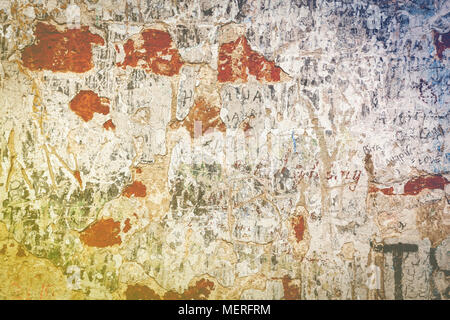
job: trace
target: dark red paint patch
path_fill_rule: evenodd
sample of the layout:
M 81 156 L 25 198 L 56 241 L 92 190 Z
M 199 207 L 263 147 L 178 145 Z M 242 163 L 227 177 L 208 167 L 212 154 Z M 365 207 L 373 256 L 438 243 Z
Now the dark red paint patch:
M 121 239 L 119 235 L 120 231 L 120 222 L 116 222 L 111 218 L 107 219 L 103 219 L 96 222 L 83 231 L 80 235 L 80 240 L 85 244 L 89 246 L 96 247 L 106 247 L 111 246 L 117 244 L 121 244 Z
M 182 294 L 176 293 L 178 292 L 170 291 L 166 292 L 164 296 L 164 300 L 203 300 L 208 298 L 210 294 L 214 287 L 214 282 L 204 279 L 199 279 L 193 286 L 189 286 Z
M 424 189 L 440 189 L 444 190 L 446 184 L 450 183 L 447 179 L 438 175 L 436 176 L 420 177 L 414 178 L 410 180 L 405 184 L 404 189 L 404 195 L 416 195 Z
M 70 29 L 60 32 L 52 25 L 39 22 L 36 26 L 35 31 L 35 35 L 36 39 L 35 43 L 25 48 L 22 52 L 22 59 L 24 66 L 31 70 L 50 70 L 56 72 L 70 72 L 83 73 L 93 68 L 92 57 L 92 51 L 91 44 L 95 44 L 104 45 L 104 39 L 98 35 L 92 34 L 87 26 L 84 26 L 79 29 Z
M 305 228 L 305 223 L 303 215 L 293 219 L 292 221 L 292 225 L 294 229 L 297 242 L 299 242 L 303 240 Z
M 126 186 L 122 193 L 122 195 L 123 195 L 129 198 L 132 196 L 139 197 L 145 197 L 146 195 L 146 187 L 142 182 L 138 181 L 134 181 L 131 185 Z
M 282 282 L 284 291 L 284 299 L 287 300 L 299 300 L 300 298 L 300 289 L 297 285 L 291 284 L 292 279 L 288 276 L 287 275 L 282 278 Z
M 93 117 L 94 113 L 100 113 L 106 115 L 109 113 L 109 99 L 105 98 L 101 98 L 94 92 L 90 90 L 82 90 L 70 101 L 69 105 L 70 109 L 83 119 L 85 122 L 90 121 Z
M 135 67 L 140 67 L 146 70 L 146 71 L 161 75 L 172 76 L 179 73 L 179 71 L 183 63 L 179 54 L 178 50 L 174 47 L 173 42 L 168 32 L 154 29 L 148 29 L 140 33 L 144 44 L 140 45 L 136 45 L 134 41 L 130 38 L 124 45 L 125 57 L 123 63 L 117 63 L 118 66 L 126 68 L 126 66 Z
M 249 45 L 247 39 L 243 36 L 242 36 L 232 42 L 226 43 L 221 45 L 219 51 L 218 74 L 218 78 L 219 82 L 234 82 L 238 80 L 246 82 L 249 74 L 255 76 L 258 81 L 262 81 L 275 82 L 280 81 L 281 69 L 275 65 L 275 63 L 267 60 L 264 56 L 252 50 Z
M 401 195 L 415 195 L 419 194 L 422 190 L 427 189 L 439 189 L 444 190 L 446 184 L 450 183 L 447 179 L 439 175 L 433 176 L 422 176 L 413 178 L 407 182 L 404 186 L 404 191 Z M 374 186 L 370 186 L 368 193 L 375 193 L 379 191 L 386 195 L 395 195 L 393 187 L 387 188 L 383 188 L 381 189 Z
M 436 50 L 436 54 L 440 60 L 441 59 L 443 58 L 443 52 L 450 47 L 450 31 L 442 34 L 433 29 L 433 39 Z
M 127 289 L 125 293 L 127 300 L 192 300 L 204 300 L 208 298 L 210 294 L 214 287 L 214 282 L 204 279 L 199 279 L 195 285 L 191 286 L 182 293 L 171 291 L 166 292 L 163 297 L 157 294 L 154 290 L 143 285 L 128 285 Z

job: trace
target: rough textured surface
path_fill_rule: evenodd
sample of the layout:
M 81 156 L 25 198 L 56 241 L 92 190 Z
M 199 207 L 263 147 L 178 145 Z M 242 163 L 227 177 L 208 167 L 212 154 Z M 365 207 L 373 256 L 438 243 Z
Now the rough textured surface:
M 449 299 L 450 243 L 449 59 L 450 1 L 441 0 L 351 1 L 335 0 L 175 1 L 57 0 L 0 0 L 0 299 Z

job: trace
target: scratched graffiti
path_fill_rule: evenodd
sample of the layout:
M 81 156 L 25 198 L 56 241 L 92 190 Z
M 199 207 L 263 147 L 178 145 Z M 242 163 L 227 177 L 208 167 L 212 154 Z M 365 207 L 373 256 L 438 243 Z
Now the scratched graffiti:
M 171 1 L 109 0 L 0 0 L 0 247 L 0 299 L 411 299 L 450 299 L 450 186 L 449 115 L 450 1 L 441 0 L 353 1 L 337 0 Z

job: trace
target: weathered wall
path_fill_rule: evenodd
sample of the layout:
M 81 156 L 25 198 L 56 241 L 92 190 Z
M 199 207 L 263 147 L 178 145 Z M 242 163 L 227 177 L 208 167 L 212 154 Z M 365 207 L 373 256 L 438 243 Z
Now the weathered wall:
M 112 0 L 1 0 L 0 5 L 0 298 L 7 299 L 449 299 L 450 184 L 449 113 L 450 2 L 443 0 L 299 0 L 295 1 L 259 0 L 116 1 Z

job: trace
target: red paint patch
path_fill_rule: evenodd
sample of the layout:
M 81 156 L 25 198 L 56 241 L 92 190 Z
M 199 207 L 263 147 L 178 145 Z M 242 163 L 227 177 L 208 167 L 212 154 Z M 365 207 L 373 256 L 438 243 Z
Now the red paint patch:
M 80 186 L 81 188 L 82 186 L 82 181 L 80 173 L 77 169 L 73 174 L 76 179 L 78 182 Z
M 219 82 L 234 82 L 238 80 L 246 82 L 249 74 L 255 76 L 258 81 L 276 82 L 280 81 L 281 69 L 276 66 L 274 62 L 266 60 L 264 56 L 252 50 L 249 45 L 247 40 L 243 35 L 241 37 L 232 42 L 223 44 L 220 47 L 219 51 L 218 74 L 218 78 Z
M 424 189 L 440 189 L 444 190 L 445 185 L 449 183 L 447 179 L 441 176 L 437 175 L 438 176 L 420 177 L 414 178 L 410 180 L 405 184 L 404 189 L 404 195 L 416 195 Z
M 174 46 L 171 38 L 168 32 L 154 29 L 148 29 L 140 33 L 144 44 L 140 45 L 136 45 L 134 41 L 130 38 L 124 45 L 125 57 L 123 63 L 117 63 L 118 66 L 126 68 L 126 66 L 135 67 L 140 67 L 146 70 L 146 71 L 161 75 L 172 76 L 179 73 L 179 71 L 183 63 L 178 51 Z
M 252 130 L 252 126 L 250 125 L 250 121 L 251 120 L 247 119 L 245 120 L 241 123 L 241 127 L 244 132 L 247 133 L 251 128 Z
M 176 122 L 170 126 L 172 129 L 176 129 L 180 127 L 180 126 L 184 126 L 190 134 L 193 139 L 196 136 L 194 131 L 195 127 L 195 122 L 201 123 L 201 133 L 202 135 L 207 131 L 211 129 L 215 129 L 222 132 L 226 132 L 226 127 L 220 117 L 220 108 L 208 105 L 204 99 L 200 99 L 195 102 L 193 107 L 190 111 L 187 117 L 181 122 Z
M 106 115 L 108 114 L 110 110 L 108 105 L 109 99 L 105 98 L 101 98 L 94 92 L 90 90 L 82 90 L 70 101 L 69 105 L 70 109 L 83 119 L 85 122 L 90 121 L 93 117 L 94 113 L 100 113 Z
M 130 220 L 131 219 L 127 218 L 124 223 L 124 225 L 123 232 L 126 233 L 131 229 L 131 225 Z
M 146 195 L 146 187 L 142 182 L 138 181 L 134 181 L 132 184 L 127 186 L 121 194 L 129 198 L 134 195 L 136 197 L 145 197 Z
M 116 127 L 110 118 L 108 121 L 107 121 L 103 124 L 103 128 L 107 130 L 115 130 Z
M 299 287 L 295 285 L 291 285 L 291 283 L 292 279 L 288 276 L 287 275 L 282 278 L 283 287 L 284 291 L 284 299 L 287 300 L 299 300 L 300 298 L 300 289 Z
M 168 291 L 164 296 L 164 300 L 204 300 L 208 298 L 210 294 L 214 287 L 214 282 L 204 279 L 199 279 L 195 285 L 191 286 L 187 289 L 181 294 L 173 291 Z
M 96 247 L 106 247 L 111 246 L 117 244 L 121 244 L 121 239 L 119 235 L 120 231 L 120 222 L 116 222 L 111 218 L 107 219 L 103 219 L 96 222 L 83 231 L 80 235 L 80 240 L 85 244 L 89 246 Z
M 390 188 L 385 188 L 378 190 L 381 191 L 383 194 L 388 195 L 394 195 L 394 191 L 393 187 L 388 187 Z
M 54 72 L 70 72 L 83 73 L 93 68 L 92 57 L 92 51 L 91 44 L 97 44 L 104 45 L 104 40 L 98 35 L 92 34 L 86 25 L 80 29 L 71 29 L 61 32 L 51 25 L 39 22 L 36 26 L 35 33 L 36 40 L 34 44 L 25 48 L 22 52 L 22 59 L 24 66 L 32 70 L 50 70 Z
M 419 177 L 413 178 L 407 182 L 404 186 L 404 191 L 402 195 L 416 195 L 420 193 L 424 189 L 439 189 L 444 190 L 446 184 L 450 183 L 447 179 L 439 175 L 435 176 Z M 393 187 L 387 188 L 383 188 L 381 189 L 370 185 L 368 193 L 375 193 L 379 191 L 386 195 L 395 195 Z
M 374 186 L 369 186 L 369 193 L 375 193 L 379 191 L 386 195 L 394 195 L 393 191 L 394 191 L 393 187 L 385 188 L 383 188 L 381 189 Z
M 297 242 L 299 242 L 303 240 L 305 228 L 305 223 L 303 215 L 293 219 L 292 221 L 292 225 L 294 229 Z
M 443 56 L 443 52 L 447 49 L 450 48 L 450 32 L 449 32 L 442 34 L 434 30 L 433 31 L 433 39 L 436 50 L 436 54 L 438 58 L 442 60 Z

